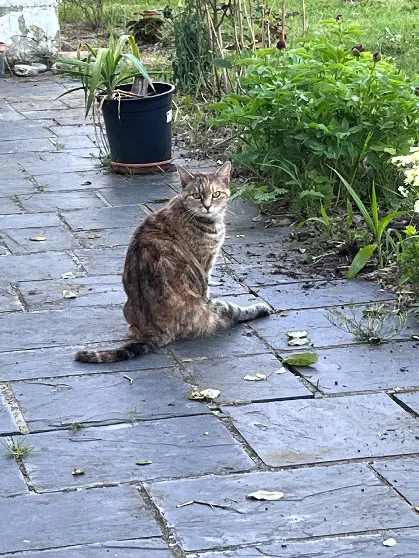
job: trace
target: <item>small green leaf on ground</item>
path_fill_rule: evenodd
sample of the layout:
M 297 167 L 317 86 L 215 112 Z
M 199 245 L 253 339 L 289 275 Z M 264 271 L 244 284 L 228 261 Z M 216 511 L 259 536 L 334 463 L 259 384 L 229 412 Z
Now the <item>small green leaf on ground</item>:
M 263 374 L 259 373 L 255 374 L 257 375 L 246 375 L 244 378 L 244 380 L 251 381 L 262 381 L 267 380 L 267 376 Z
M 247 499 L 252 499 L 268 501 L 273 501 L 282 499 L 284 497 L 284 493 L 279 491 L 271 491 L 259 490 L 257 491 L 247 495 Z
M 138 466 L 144 466 L 151 465 L 153 462 L 150 460 L 141 460 L 143 461 L 139 461 L 135 463 Z
M 47 239 L 46 237 L 42 236 L 38 236 L 34 237 L 30 237 L 29 240 L 37 242 L 46 241 Z
M 302 352 L 301 353 L 297 353 L 286 356 L 288 357 L 283 358 L 283 362 L 289 364 L 296 366 L 310 366 L 318 362 L 319 356 L 316 352 Z

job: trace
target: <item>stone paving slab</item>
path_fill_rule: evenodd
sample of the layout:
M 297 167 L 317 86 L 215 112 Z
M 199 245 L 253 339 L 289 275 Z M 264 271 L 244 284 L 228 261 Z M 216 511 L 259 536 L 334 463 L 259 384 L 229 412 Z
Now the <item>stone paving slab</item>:
M 19 403 L 19 407 L 31 432 L 35 431 L 55 429 L 74 422 L 91 425 L 150 420 L 180 416 L 207 414 L 211 412 L 205 403 L 189 400 L 188 396 L 192 390 L 171 367 L 155 370 L 127 371 L 128 380 L 123 373 L 101 374 L 91 374 L 50 380 L 28 381 L 13 384 L 13 389 Z M 158 397 L 156 397 L 156 386 L 158 386 Z M 160 364 L 167 364 L 162 358 Z M 137 359 L 137 365 L 141 359 Z
M 228 268 L 233 275 L 241 282 L 251 287 L 262 287 L 295 282 L 305 282 L 309 279 L 302 269 L 296 269 L 295 273 L 288 272 L 288 273 L 281 272 L 278 263 L 271 262 L 267 262 L 263 265 L 240 264 L 233 262 L 228 264 Z M 321 280 L 320 276 L 316 278 L 312 273 L 309 280 Z
M 198 555 L 192 554 L 191 558 L 297 558 L 336 558 L 340 557 L 365 558 L 417 558 L 419 541 L 419 531 L 401 532 L 394 533 L 390 531 L 383 534 L 353 537 L 335 538 L 330 538 L 304 542 L 291 542 L 263 545 L 251 548 L 245 548 L 233 551 L 226 551 L 222 553 L 207 553 Z M 391 548 L 383 546 L 383 542 L 391 537 L 397 540 L 396 546 Z
M 8 527 L 0 539 L 0 552 L 2 553 L 61 547 L 80 544 L 105 542 L 114 539 L 130 539 L 135 533 L 144 538 L 161 536 L 160 529 L 148 510 L 135 487 L 114 487 L 107 488 L 37 495 L 26 495 L 0 500 L 0 517 L 8 517 Z
M 86 171 L 93 170 L 97 165 L 97 159 L 93 158 L 86 150 L 82 150 L 84 155 L 76 155 L 74 151 L 72 153 L 60 152 L 53 153 L 47 152 L 40 153 L 38 159 L 33 161 L 22 161 L 21 164 L 26 172 L 31 175 L 39 175 L 55 173 L 57 174 L 66 173 L 73 171 Z M 93 153 L 95 148 L 91 148 Z
M 160 539 L 136 539 L 138 540 L 116 541 L 79 546 L 80 545 L 57 549 L 32 552 L 27 556 L 30 558 L 81 558 L 105 558 L 173 558 L 165 542 Z M 1 555 L 5 558 L 15 558 L 16 554 L 10 555 Z
M 278 263 L 282 263 L 284 258 L 294 261 L 297 257 L 295 253 L 290 253 L 288 243 L 284 244 L 282 237 L 274 237 L 256 242 L 251 242 L 251 239 L 246 239 L 247 229 L 243 231 L 244 238 L 241 238 L 239 231 L 229 233 L 229 237 L 223 247 L 223 251 L 227 253 L 234 262 L 241 264 L 250 264 L 256 266 Z M 256 230 L 260 235 L 260 228 Z M 289 235 L 289 231 L 287 231 L 287 235 L 287 239 Z M 243 241 L 238 243 L 236 239 Z
M 6 446 L 4 440 L 0 440 L 0 497 L 7 497 L 27 493 L 28 489 L 18 465 L 14 459 L 8 456 Z
M 166 203 L 174 196 L 175 192 L 166 183 L 159 183 L 156 179 L 156 184 L 148 184 L 132 186 L 120 186 L 113 188 L 99 189 L 100 194 L 114 207 L 140 204 L 144 204 L 148 202 L 156 203 L 155 200 L 162 200 L 164 201 L 159 203 Z
M 3 279 L 12 282 L 51 279 L 58 279 L 65 273 L 71 272 L 76 276 L 81 274 L 80 270 L 73 260 L 67 253 L 57 252 L 47 252 L 43 253 L 39 253 L 20 255 L 7 255 L 2 261 L 2 269 Z
M 44 138 L 48 139 L 51 135 L 49 128 L 55 123 L 51 120 L 44 120 L 40 122 L 26 120 L 22 120 L 9 122 L 2 122 L 2 135 L 9 141 L 32 139 L 40 139 Z
M 242 357 L 230 357 L 222 359 L 211 359 L 192 362 L 186 366 L 189 374 L 201 389 L 211 388 L 220 390 L 220 395 L 217 399 L 217 403 L 232 403 L 240 401 L 263 401 L 312 397 L 311 392 L 293 374 L 287 371 L 278 375 L 277 370 L 283 370 L 280 361 L 270 354 L 261 354 L 256 356 Z M 257 373 L 266 375 L 268 380 L 258 381 L 243 380 L 246 375 L 255 376 Z
M 264 321 L 256 324 L 250 323 L 249 325 L 275 349 L 279 351 L 300 350 L 307 350 L 308 347 L 328 347 L 338 345 L 348 345 L 359 344 L 360 342 L 353 334 L 346 332 L 331 324 L 327 318 L 328 312 L 326 308 L 320 309 L 310 309 L 291 311 L 286 315 L 277 314 L 270 317 L 269 321 Z M 290 346 L 288 343 L 290 339 L 286 332 L 307 331 L 309 341 L 308 345 L 298 346 Z M 406 329 L 395 336 L 396 339 L 408 339 L 419 331 L 419 327 L 416 320 L 411 320 Z M 358 311 L 360 315 L 366 306 L 359 306 Z
M 215 267 L 211 275 L 211 280 L 210 289 L 211 295 L 215 296 L 215 297 L 219 296 L 247 294 L 246 288 L 238 282 L 225 271 L 224 272 L 223 265 L 219 267 Z
M 49 173 L 51 174 L 35 175 L 34 179 L 40 188 L 46 192 L 52 192 L 90 190 L 96 190 L 102 188 L 111 186 L 126 185 L 126 180 L 123 176 L 108 174 L 95 170 L 89 171 L 65 172 L 57 174 Z
M 4 229 L 0 230 L 1 238 L 13 255 L 26 254 L 53 251 L 64 251 L 74 249 L 80 245 L 64 225 L 53 227 L 40 227 L 34 228 Z M 45 240 L 39 241 L 30 240 L 38 237 L 46 238 Z
M 50 138 L 50 142 L 54 145 L 56 150 L 61 151 L 69 151 L 75 149 L 85 149 L 88 153 L 97 146 L 95 138 L 91 138 L 86 135 L 71 135 L 73 136 L 56 137 Z
M 382 461 L 375 461 L 372 465 L 375 470 L 381 475 L 414 506 L 419 506 L 419 457 L 413 458 L 397 459 Z
M 37 227 L 54 227 L 60 225 L 61 223 L 58 216 L 53 213 L 45 213 L 41 214 L 33 213 L 28 214 L 10 215 L 4 215 L 0 216 L 0 230 L 17 229 L 23 229 Z
M 95 249 L 80 249 L 73 251 L 89 275 L 105 275 L 116 274 L 121 275 L 123 270 L 126 253 L 126 247 Z M 130 229 L 130 234 L 134 233 L 134 228 Z
M 223 409 L 232 417 L 235 426 L 246 440 L 268 466 L 279 467 L 289 465 L 297 465 L 355 459 L 397 455 L 419 452 L 419 423 L 385 394 L 373 394 L 339 398 L 316 399 L 305 401 L 287 401 L 247 405 Z
M 214 356 L 221 357 L 230 357 L 243 355 L 260 354 L 269 352 L 265 345 L 255 336 L 254 336 L 246 326 L 240 325 L 226 332 L 221 335 L 208 337 L 200 339 L 183 340 L 177 342 L 171 346 L 175 355 L 180 359 L 184 361 L 195 359 L 209 358 Z
M 22 174 L 22 178 L 10 177 L 5 180 L 0 177 L 0 196 L 5 197 L 13 195 L 28 194 L 32 194 L 36 192 L 36 188 L 32 181 L 27 177 Z
M 98 209 L 90 209 L 67 212 L 63 212 L 64 218 L 71 228 L 75 231 L 95 229 L 109 229 L 118 228 L 122 226 L 129 228 L 135 228 L 140 222 L 144 220 L 146 216 L 145 212 L 137 206 L 122 206 L 120 207 L 106 207 Z
M 42 139 L 20 139 L 14 140 L 0 141 L 0 154 L 10 154 L 16 155 L 21 153 L 32 152 L 36 152 L 51 151 L 55 150 L 54 146 L 49 139 L 44 138 Z
M 65 347 L 31 350 L 4 352 L 0 353 L 0 381 L 19 380 L 42 378 L 49 378 L 80 375 L 84 374 L 93 375 L 117 371 L 129 373 L 133 371 L 170 367 L 171 363 L 164 353 L 153 353 L 134 359 L 117 363 L 103 363 L 94 365 L 74 361 L 74 356 L 77 351 L 83 349 L 100 349 L 119 345 L 122 343 L 109 343 L 105 344 L 86 344 L 76 347 Z
M 91 124 L 82 124 L 74 126 L 70 125 L 59 125 L 54 121 L 53 125 L 48 126 L 49 130 L 56 136 L 60 138 L 63 137 L 63 138 L 77 136 L 84 136 L 88 135 L 94 137 L 95 133 L 95 127 Z
M 120 227 L 120 228 L 107 229 L 94 231 L 81 231 L 74 233 L 75 236 L 85 248 L 102 248 L 124 246 L 125 251 L 132 237 L 134 232 L 133 228 Z
M 102 305 L 117 305 L 122 306 L 126 299 L 120 276 L 110 276 L 88 277 L 82 277 L 70 280 L 66 279 L 62 279 L 57 281 L 43 281 L 27 282 L 19 284 L 19 289 L 27 305 L 30 310 L 44 310 L 48 308 L 67 308 L 84 307 Z M 68 291 L 73 294 L 76 298 L 64 298 L 63 291 Z
M 0 281 L 0 312 L 8 312 L 19 311 L 23 310 L 23 307 L 15 292 L 9 284 Z
M 23 100 L 27 101 L 29 97 L 32 103 L 41 100 L 50 101 L 64 92 L 66 88 L 61 84 L 59 84 L 50 80 L 43 82 L 38 78 L 34 80 L 23 80 L 19 79 L 17 87 L 15 80 L 2 80 L 2 95 L 9 103 L 19 102 Z
M 0 390 L 0 434 L 2 435 L 7 434 L 18 433 L 19 429 L 12 415 L 9 407 L 6 402 L 5 398 L 2 392 Z
M 11 214 L 22 213 L 22 209 L 17 205 L 16 201 L 10 198 L 0 198 L 0 215 L 6 215 Z
M 74 191 L 76 192 L 43 193 L 37 194 L 23 195 L 19 196 L 19 201 L 26 211 L 31 212 L 49 212 L 64 211 L 89 208 L 102 208 L 106 204 L 96 196 L 94 192 L 86 191 Z
M 418 415 L 419 415 L 419 391 L 412 393 L 397 394 L 396 399 L 400 400 Z
M 281 286 L 261 288 L 257 290 L 257 294 L 268 302 L 278 310 L 297 310 L 305 308 L 316 308 L 330 306 L 338 306 L 356 301 L 358 303 L 368 303 L 394 299 L 394 294 L 382 291 L 376 284 L 352 280 L 340 280 L 336 281 L 320 282 L 292 283 Z
M 256 466 L 219 420 L 214 416 L 205 415 L 174 418 L 142 422 L 135 424 L 123 424 L 85 429 L 76 434 L 65 430 L 31 435 L 30 439 L 34 449 L 34 453 L 24 459 L 25 467 L 34 486 L 38 492 L 109 483 L 129 482 L 171 477 L 186 477 L 199 474 L 235 472 L 252 469 Z M 72 476 L 71 472 L 75 467 L 84 469 L 85 475 Z M 149 465 L 136 465 L 143 460 L 152 461 Z M 58 454 L 60 457 L 51 468 L 51 463 Z
M 83 113 L 82 110 L 72 109 L 63 105 L 57 108 L 55 107 L 49 107 L 42 110 L 34 110 L 34 108 L 27 110 L 27 107 L 23 107 L 19 106 L 20 113 L 28 120 L 36 120 L 49 119 L 53 120 L 59 124 L 60 118 L 75 118 L 79 119 L 83 117 Z
M 24 100 L 20 99 L 18 100 L 12 101 L 12 106 L 17 110 L 22 113 L 25 111 L 37 111 L 40 117 L 44 111 L 53 109 L 56 110 L 68 110 L 69 106 L 65 103 L 65 99 L 64 97 L 60 99 L 32 100 Z
M 149 485 L 148 490 L 186 551 L 192 551 L 237 545 L 268 542 L 277 538 L 288 539 L 304 539 L 314 536 L 318 537 L 402 527 L 419 527 L 419 515 L 391 489 L 379 481 L 372 472 L 363 465 L 348 464 L 337 466 L 297 469 L 278 472 L 254 472 L 246 475 L 214 476 L 197 479 L 160 482 Z M 284 499 L 272 502 L 249 500 L 245 496 L 257 490 L 276 490 L 284 492 Z M 232 507 L 232 510 L 194 504 L 179 508 L 175 506 L 192 500 Z
M 128 329 L 119 307 L 101 308 L 92 307 L 87 311 L 83 308 L 74 308 L 70 310 L 51 310 L 47 312 L 13 314 L 6 316 L 0 316 L 0 351 L 7 351 L 48 347 L 71 344 L 80 345 L 91 343 L 121 340 L 127 342 Z
M 419 388 L 419 369 L 417 365 L 419 352 L 419 342 L 394 342 L 377 346 L 365 345 L 340 348 L 318 350 L 319 359 L 314 367 L 299 368 L 299 372 L 308 380 L 326 394 L 380 390 Z

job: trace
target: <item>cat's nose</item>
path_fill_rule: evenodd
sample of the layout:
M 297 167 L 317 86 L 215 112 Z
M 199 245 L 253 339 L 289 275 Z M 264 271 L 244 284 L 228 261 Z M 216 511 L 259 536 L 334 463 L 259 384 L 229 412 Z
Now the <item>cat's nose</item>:
M 211 205 L 213 204 L 209 203 L 203 203 L 204 208 L 208 211 L 206 212 L 209 212 L 211 208 Z

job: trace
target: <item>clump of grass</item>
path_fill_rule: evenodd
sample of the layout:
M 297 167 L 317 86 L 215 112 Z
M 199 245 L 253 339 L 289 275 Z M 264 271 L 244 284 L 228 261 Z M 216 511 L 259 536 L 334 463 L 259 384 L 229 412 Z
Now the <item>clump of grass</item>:
M 7 440 L 7 446 L 8 458 L 21 459 L 30 455 L 35 451 L 33 446 L 29 444 L 24 440 Z
M 76 432 L 78 432 L 86 428 L 86 425 L 83 423 L 74 421 L 68 426 L 68 430 L 75 433 Z
M 139 422 L 142 420 L 139 412 L 135 406 L 133 409 L 129 410 L 126 414 L 127 420 L 132 423 Z

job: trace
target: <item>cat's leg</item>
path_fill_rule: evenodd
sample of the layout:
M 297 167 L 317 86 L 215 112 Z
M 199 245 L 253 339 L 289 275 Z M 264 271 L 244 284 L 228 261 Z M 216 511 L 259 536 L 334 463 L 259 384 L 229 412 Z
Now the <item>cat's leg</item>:
M 220 299 L 214 299 L 209 301 L 209 306 L 215 310 L 220 316 L 223 319 L 231 326 L 240 323 L 253 320 L 259 318 L 269 316 L 272 312 L 270 306 L 263 302 L 243 307 L 237 305 Z

